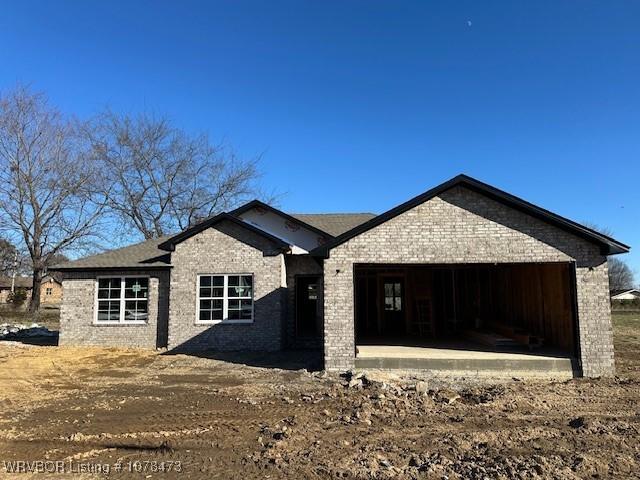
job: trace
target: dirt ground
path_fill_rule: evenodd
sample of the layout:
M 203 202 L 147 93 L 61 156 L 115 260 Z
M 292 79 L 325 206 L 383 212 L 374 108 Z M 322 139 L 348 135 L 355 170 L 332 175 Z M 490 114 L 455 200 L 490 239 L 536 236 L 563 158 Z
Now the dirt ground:
M 370 372 L 361 378 L 337 377 L 297 369 L 314 360 L 303 356 L 246 356 L 242 358 L 210 358 L 113 349 L 52 347 L 0 342 L 0 478 L 31 478 L 30 473 L 8 473 L 16 461 L 64 461 L 60 464 L 42 463 L 41 470 L 58 468 L 35 478 L 440 478 L 560 478 L 639 478 L 640 470 L 640 314 L 615 315 L 615 333 L 618 375 L 615 379 L 555 381 L 510 380 L 500 383 L 478 384 L 476 379 L 410 378 Z

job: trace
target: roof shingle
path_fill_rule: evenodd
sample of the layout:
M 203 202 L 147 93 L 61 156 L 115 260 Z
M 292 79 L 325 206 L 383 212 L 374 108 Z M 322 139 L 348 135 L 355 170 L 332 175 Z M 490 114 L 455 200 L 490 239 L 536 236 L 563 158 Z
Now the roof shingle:
M 377 216 L 372 213 L 335 213 L 313 214 L 308 214 L 292 213 L 291 216 L 299 220 L 309 224 L 333 236 L 338 236 L 367 221 Z
M 72 261 L 67 262 L 50 267 L 49 270 L 90 269 L 115 268 L 146 268 L 169 267 L 169 253 L 158 248 L 158 245 L 168 239 L 168 236 L 158 238 L 148 240 L 136 244 Z
M 29 289 L 32 288 L 32 278 L 30 277 L 16 276 L 15 281 L 15 288 L 25 288 Z M 12 283 L 12 278 L 9 276 L 0 276 L 0 288 L 4 289 L 6 288 L 10 288 Z

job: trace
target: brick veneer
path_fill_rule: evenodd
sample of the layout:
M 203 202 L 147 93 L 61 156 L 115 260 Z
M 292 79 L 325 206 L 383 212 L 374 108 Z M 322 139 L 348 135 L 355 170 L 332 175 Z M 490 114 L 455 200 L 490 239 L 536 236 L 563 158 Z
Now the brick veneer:
M 60 345 L 84 345 L 152 348 L 166 346 L 166 326 L 168 319 L 168 292 L 169 278 L 168 271 L 148 270 L 121 270 L 119 271 L 79 271 L 65 272 L 63 280 L 63 293 L 64 299 L 60 311 Z M 98 276 L 118 277 L 125 275 L 149 276 L 149 309 L 148 322 L 144 324 L 94 325 L 96 281 Z
M 170 285 L 170 302 L 169 347 L 190 350 L 208 349 L 223 350 L 278 350 L 282 347 L 283 321 L 286 282 L 283 255 L 277 252 L 274 243 L 231 222 L 224 221 L 178 244 L 171 256 L 172 266 Z M 226 324 L 204 325 L 196 323 L 197 274 L 219 274 L 250 273 L 254 275 L 254 321 L 250 324 Z
M 608 288 L 608 275 L 606 257 L 601 254 L 598 246 L 468 189 L 457 186 L 430 200 L 332 249 L 324 264 L 324 344 L 325 368 L 333 371 L 354 367 L 354 302 L 353 279 L 354 264 L 363 263 L 451 264 L 458 263 L 575 262 L 578 318 L 582 371 L 585 376 L 610 375 L 614 373 L 614 362 Z

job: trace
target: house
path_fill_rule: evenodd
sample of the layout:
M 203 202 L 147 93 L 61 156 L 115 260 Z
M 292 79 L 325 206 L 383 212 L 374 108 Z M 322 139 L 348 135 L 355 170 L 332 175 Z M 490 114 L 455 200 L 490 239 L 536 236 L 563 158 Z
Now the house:
M 60 305 L 62 301 L 62 283 L 60 274 L 51 274 L 45 275 L 42 280 L 40 290 L 41 291 L 40 298 L 41 305 L 54 307 Z
M 60 274 L 50 274 L 44 276 L 41 283 L 40 291 L 41 305 L 55 307 L 60 305 L 62 300 L 62 283 Z M 25 291 L 26 297 L 25 303 L 31 298 L 33 286 L 33 281 L 31 277 L 21 276 L 15 276 L 14 289 Z M 0 277 L 0 303 L 7 303 L 10 298 L 12 279 L 11 277 Z
M 301 348 L 322 348 L 325 369 L 337 371 L 354 367 L 518 369 L 526 362 L 533 368 L 564 368 L 583 376 L 612 375 L 614 364 L 608 283 L 607 256 L 629 251 L 629 247 L 613 239 L 462 174 L 382 214 L 288 214 L 255 200 L 233 211 L 221 213 L 179 233 L 55 266 L 63 275 L 64 298 L 61 309 L 61 345 L 94 345 L 222 351 L 245 350 L 267 351 Z
M 612 301 L 633 300 L 640 299 L 640 290 L 636 289 L 624 289 L 620 290 L 612 290 L 610 293 L 611 297 L 610 297 Z
M 32 281 L 31 277 L 17 276 L 12 281 L 12 277 L 8 276 L 0 276 L 0 304 L 4 303 L 8 303 L 11 297 L 12 283 L 14 290 L 20 290 L 24 291 L 27 299 L 31 297 Z

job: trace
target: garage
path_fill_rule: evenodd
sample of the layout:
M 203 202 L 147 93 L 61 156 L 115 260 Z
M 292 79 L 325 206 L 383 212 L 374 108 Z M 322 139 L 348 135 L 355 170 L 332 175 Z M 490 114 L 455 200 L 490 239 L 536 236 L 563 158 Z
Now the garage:
M 569 262 L 552 263 L 466 264 L 442 265 L 382 265 L 358 264 L 354 266 L 356 358 L 372 367 L 372 359 L 389 358 L 435 359 L 456 359 L 471 360 L 492 359 L 513 360 L 550 358 L 571 360 L 578 357 L 573 264 Z M 460 362 L 448 362 L 453 368 Z
M 628 246 L 612 238 L 462 174 L 400 204 L 315 249 L 312 254 L 323 261 L 324 309 L 324 356 L 326 368 L 336 371 L 357 367 L 437 370 L 458 370 L 476 375 L 501 371 L 512 377 L 519 370 L 556 377 L 612 375 L 615 367 L 609 296 L 608 256 L 630 251 Z

